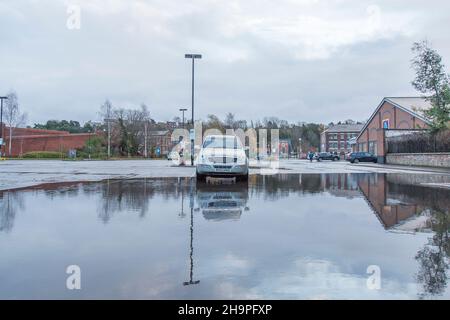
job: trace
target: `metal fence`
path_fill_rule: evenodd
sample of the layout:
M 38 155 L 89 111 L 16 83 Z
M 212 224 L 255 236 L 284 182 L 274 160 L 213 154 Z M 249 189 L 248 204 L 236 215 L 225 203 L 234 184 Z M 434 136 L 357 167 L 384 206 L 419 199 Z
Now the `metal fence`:
M 419 130 L 386 130 L 385 132 L 387 151 L 389 153 L 429 153 L 450 152 L 450 130 L 446 130 L 435 134 L 430 133 L 429 131 Z

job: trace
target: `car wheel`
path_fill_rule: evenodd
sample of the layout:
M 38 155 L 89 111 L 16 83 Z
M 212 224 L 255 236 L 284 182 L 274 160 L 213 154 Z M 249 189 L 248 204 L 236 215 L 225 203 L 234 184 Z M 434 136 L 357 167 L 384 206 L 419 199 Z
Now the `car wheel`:
M 244 175 L 236 177 L 236 181 L 241 181 L 245 182 L 248 181 L 249 176 L 248 173 L 245 175 Z
M 359 163 L 359 159 L 355 159 L 354 161 L 353 159 L 353 163 Z

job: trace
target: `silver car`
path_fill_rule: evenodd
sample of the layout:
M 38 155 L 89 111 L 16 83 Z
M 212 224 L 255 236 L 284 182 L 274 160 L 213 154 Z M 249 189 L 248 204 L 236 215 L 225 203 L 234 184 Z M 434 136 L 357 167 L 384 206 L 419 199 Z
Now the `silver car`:
M 240 141 L 236 136 L 224 135 L 210 135 L 205 137 L 201 149 L 197 158 L 196 172 L 197 180 L 204 180 L 207 176 L 216 177 L 235 177 L 240 180 L 248 180 L 248 159 L 244 149 Z

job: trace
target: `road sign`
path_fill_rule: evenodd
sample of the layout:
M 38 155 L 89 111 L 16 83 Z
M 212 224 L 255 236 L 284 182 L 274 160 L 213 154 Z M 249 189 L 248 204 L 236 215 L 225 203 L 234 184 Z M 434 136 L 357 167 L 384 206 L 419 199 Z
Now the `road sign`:
M 190 137 L 190 140 L 194 140 L 195 138 L 195 133 L 194 129 L 190 129 L 189 133 Z
M 0 138 L 0 146 L 3 145 L 3 138 Z

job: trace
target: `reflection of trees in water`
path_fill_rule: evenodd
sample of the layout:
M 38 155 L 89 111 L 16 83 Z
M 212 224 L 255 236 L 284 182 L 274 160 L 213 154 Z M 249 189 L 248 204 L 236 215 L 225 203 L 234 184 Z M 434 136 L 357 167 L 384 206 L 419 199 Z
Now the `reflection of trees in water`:
M 8 232 L 12 230 L 14 224 L 14 220 L 18 210 L 24 210 L 24 200 L 22 192 L 8 191 L 4 192 L 0 192 L 0 232 Z
M 77 197 L 79 194 L 80 183 L 56 183 L 58 184 L 44 185 L 45 186 L 34 188 L 40 191 L 41 189 L 48 198 L 52 199 L 63 196 L 67 196 L 73 198 L 73 197 Z
M 429 242 L 417 253 L 416 258 L 419 263 L 419 270 L 417 276 L 418 283 L 422 283 L 423 291 L 420 295 L 423 297 L 430 295 L 438 295 L 443 293 L 447 287 L 448 276 L 447 272 L 449 268 L 450 246 L 449 236 L 450 226 L 449 212 L 448 209 L 444 211 L 438 210 L 431 210 L 430 226 L 434 233 L 433 237 L 429 239 Z
M 398 184 L 393 182 L 388 182 L 389 196 L 397 199 L 403 202 L 417 204 L 424 209 L 420 214 L 429 216 L 427 223 L 427 228 L 431 229 L 433 233 L 432 237 L 428 239 L 428 243 L 417 253 L 415 257 L 419 264 L 419 269 L 417 275 L 417 281 L 421 284 L 422 288 L 421 297 L 440 295 L 445 291 L 448 283 L 448 277 L 450 250 L 450 241 L 449 237 L 450 227 L 450 219 L 449 215 L 450 201 L 450 193 L 447 189 L 441 188 L 433 188 L 426 186 L 402 184 Z
M 150 201 L 156 195 L 160 195 L 165 200 L 178 199 L 183 189 L 185 193 L 188 188 L 188 178 L 166 178 L 162 179 L 149 179 L 127 180 L 107 180 L 100 185 L 97 191 L 101 193 L 101 199 L 98 208 L 98 217 L 106 224 L 115 213 L 125 210 L 129 210 L 137 212 L 140 217 L 144 217 L 149 210 L 149 205 Z

